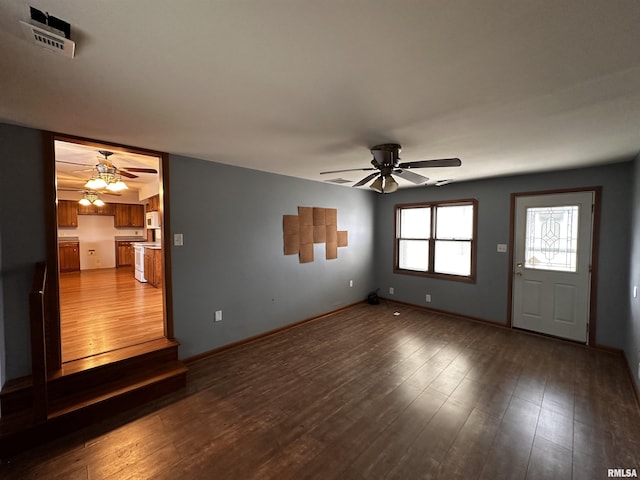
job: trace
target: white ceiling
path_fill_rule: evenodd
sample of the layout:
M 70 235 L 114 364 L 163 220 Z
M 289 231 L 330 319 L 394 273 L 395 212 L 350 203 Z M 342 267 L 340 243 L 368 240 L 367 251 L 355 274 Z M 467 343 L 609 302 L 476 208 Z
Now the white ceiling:
M 0 2 L 0 117 L 2 121 L 320 181 L 328 179 L 319 171 L 370 166 L 369 146 L 387 141 L 403 144 L 402 161 L 449 157 L 462 158 L 461 168 L 421 170 L 435 181 L 443 178 L 468 179 L 604 163 L 632 159 L 640 150 L 640 4 L 639 0 L 524 1 L 502 0 L 358 0 L 231 0 L 203 1 L 147 0 L 102 2 L 38 0 Z M 26 41 L 18 22 L 27 19 L 29 4 L 71 23 L 77 57 L 71 60 L 48 52 Z M 355 182 L 364 176 L 364 171 L 338 175 Z

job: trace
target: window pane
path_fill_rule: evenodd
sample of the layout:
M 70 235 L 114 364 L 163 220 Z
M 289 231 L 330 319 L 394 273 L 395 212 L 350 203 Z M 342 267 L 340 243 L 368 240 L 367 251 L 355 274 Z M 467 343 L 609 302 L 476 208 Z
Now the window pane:
M 461 241 L 436 241 L 435 248 L 435 272 L 468 276 L 471 274 L 471 242 Z
M 436 218 L 436 234 L 437 238 L 446 239 L 471 239 L 473 230 L 473 205 L 461 205 L 457 206 L 443 206 L 437 207 Z
M 577 252 L 578 215 L 579 206 L 558 206 L 551 207 L 527 208 L 526 221 L 525 264 L 525 268 L 576 272 Z
M 401 269 L 420 271 L 427 271 L 428 267 L 429 248 L 428 241 L 424 240 L 399 240 L 399 252 L 398 267 Z
M 420 238 L 424 239 L 430 237 L 430 208 L 405 208 L 400 210 L 400 238 Z

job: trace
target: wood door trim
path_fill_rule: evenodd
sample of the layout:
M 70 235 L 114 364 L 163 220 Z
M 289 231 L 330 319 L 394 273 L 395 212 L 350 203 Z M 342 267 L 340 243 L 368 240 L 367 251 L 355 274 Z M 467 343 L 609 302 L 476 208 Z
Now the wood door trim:
M 583 192 L 594 192 L 594 197 L 593 212 L 591 266 L 590 291 L 588 327 L 588 345 L 596 345 L 596 333 L 597 317 L 596 313 L 597 303 L 597 288 L 599 249 L 601 204 L 602 186 L 585 187 L 511 193 L 510 200 L 509 241 L 508 278 L 507 326 L 513 329 L 512 320 L 513 284 L 513 255 L 515 244 L 515 210 L 517 198 L 521 197 Z
M 125 152 L 134 153 L 157 157 L 159 161 L 160 208 L 168 213 L 169 195 L 169 155 L 165 153 L 106 141 L 101 141 L 70 135 L 52 132 L 44 132 L 43 139 L 43 155 L 45 176 L 44 180 L 45 202 L 44 208 L 46 219 L 47 264 L 55 275 L 50 275 L 47 300 L 50 316 L 47 320 L 47 337 L 46 341 L 47 355 L 47 364 L 50 372 L 59 370 L 62 366 L 58 272 L 59 272 L 58 257 L 57 219 L 56 198 L 55 140 L 84 145 L 97 148 L 113 147 Z M 165 253 L 163 290 L 164 308 L 164 325 L 166 337 L 170 340 L 174 339 L 172 290 L 171 283 L 170 242 L 164 240 L 168 238 L 163 234 L 163 249 Z M 167 213 L 163 218 L 163 228 L 167 234 L 169 230 L 169 217 Z

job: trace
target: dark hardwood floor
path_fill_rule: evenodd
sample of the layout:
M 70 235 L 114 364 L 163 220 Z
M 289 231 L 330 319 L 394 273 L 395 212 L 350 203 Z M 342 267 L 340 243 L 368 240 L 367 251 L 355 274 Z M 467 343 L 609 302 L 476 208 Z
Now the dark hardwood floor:
M 362 304 L 190 364 L 186 390 L 19 455 L 0 467 L 2 479 L 135 479 L 419 479 L 605 479 L 610 468 L 640 468 L 640 414 L 625 364 L 618 355 L 557 340 L 425 312 L 405 306 L 384 303 L 377 306 Z
M 162 290 L 136 280 L 130 267 L 86 270 L 60 274 L 60 314 L 62 361 L 66 363 L 161 338 L 164 336 L 164 323 Z

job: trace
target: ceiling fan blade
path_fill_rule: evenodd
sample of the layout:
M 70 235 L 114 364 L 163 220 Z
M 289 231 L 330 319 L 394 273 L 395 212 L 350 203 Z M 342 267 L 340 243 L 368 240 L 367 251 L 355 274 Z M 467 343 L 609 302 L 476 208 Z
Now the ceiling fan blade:
M 407 162 L 399 164 L 397 168 L 418 168 L 441 167 L 456 167 L 461 165 L 461 160 L 458 158 L 448 158 L 446 159 L 439 159 Z
M 408 170 L 404 170 L 398 169 L 399 170 L 394 170 L 394 174 L 398 176 L 415 184 L 425 184 L 428 180 L 428 178 L 422 175 L 413 172 Z
M 374 178 L 379 175 L 379 172 L 375 172 L 375 173 L 369 175 L 353 185 L 353 187 L 358 187 L 363 185 L 367 183 Z
M 158 172 L 156 169 L 150 168 L 127 167 L 122 167 L 122 170 L 125 170 L 129 172 L 144 173 L 157 174 Z
M 368 168 L 363 168 L 347 169 L 330 171 L 320 172 L 320 174 L 330 174 L 346 172 L 355 171 L 368 171 L 377 170 L 377 168 L 370 167 Z
M 91 164 L 88 164 L 73 162 L 61 160 L 56 160 L 56 163 L 61 163 L 75 165 L 83 166 L 88 167 L 92 167 L 95 165 Z
M 138 178 L 138 176 L 123 170 L 117 169 L 118 174 L 125 177 L 133 179 L 134 178 Z

